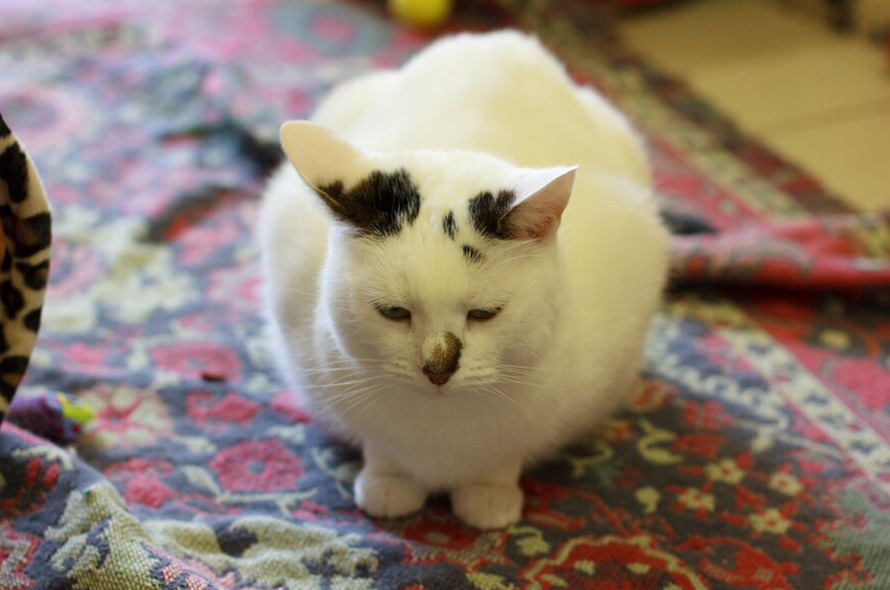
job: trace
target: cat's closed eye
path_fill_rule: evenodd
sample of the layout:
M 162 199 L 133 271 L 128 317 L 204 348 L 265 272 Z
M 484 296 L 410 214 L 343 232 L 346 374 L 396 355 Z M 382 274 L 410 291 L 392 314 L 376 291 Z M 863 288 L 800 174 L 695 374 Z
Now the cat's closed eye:
M 495 308 L 491 309 L 472 309 L 468 312 L 467 316 L 468 320 L 482 321 L 486 321 L 492 319 L 501 312 L 501 308 Z
M 384 307 L 379 307 L 378 310 L 382 315 L 388 319 L 397 321 L 408 320 L 411 318 L 411 314 L 409 310 L 398 306 L 386 306 Z

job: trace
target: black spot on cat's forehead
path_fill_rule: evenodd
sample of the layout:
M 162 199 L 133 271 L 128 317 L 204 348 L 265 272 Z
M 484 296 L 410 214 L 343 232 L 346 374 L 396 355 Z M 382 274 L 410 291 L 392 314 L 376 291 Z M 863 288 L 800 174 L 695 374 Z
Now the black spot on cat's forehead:
M 446 234 L 451 240 L 456 240 L 457 226 L 455 218 L 453 211 L 449 211 L 447 215 L 443 219 L 443 228 Z
M 477 249 L 469 245 L 464 244 L 462 247 L 462 251 L 465 257 L 469 262 L 476 263 L 480 263 L 484 261 L 484 257 L 481 252 Z
M 469 216 L 476 230 L 485 237 L 504 240 L 510 239 L 511 229 L 509 217 L 516 198 L 514 191 L 500 190 L 496 197 L 490 192 L 482 192 L 470 199 L 468 207 Z
M 351 188 L 346 190 L 343 182 L 338 180 L 318 187 L 316 190 L 335 216 L 340 220 L 357 229 L 360 236 L 383 237 L 396 235 L 401 231 L 405 224 L 412 225 L 418 216 L 420 207 L 420 193 L 406 170 L 401 169 L 390 173 L 374 171 Z

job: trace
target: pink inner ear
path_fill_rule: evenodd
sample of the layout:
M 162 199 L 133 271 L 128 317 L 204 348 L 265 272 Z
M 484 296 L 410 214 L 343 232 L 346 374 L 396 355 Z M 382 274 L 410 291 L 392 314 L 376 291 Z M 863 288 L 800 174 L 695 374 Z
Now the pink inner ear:
M 576 167 L 564 170 L 546 184 L 528 196 L 513 209 L 509 215 L 513 238 L 518 239 L 527 239 L 541 242 L 557 230 L 564 210 L 567 205 L 573 187 Z
M 516 207 L 510 215 L 510 221 L 513 228 L 513 238 L 531 240 L 540 242 L 557 230 L 564 207 L 549 202 L 541 203 L 525 202 Z

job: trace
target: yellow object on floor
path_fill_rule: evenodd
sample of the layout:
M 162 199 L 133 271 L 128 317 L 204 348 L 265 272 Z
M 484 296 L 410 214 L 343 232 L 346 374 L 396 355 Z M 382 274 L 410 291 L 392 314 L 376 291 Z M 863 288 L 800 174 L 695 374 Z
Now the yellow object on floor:
M 389 11 L 400 20 L 410 25 L 422 27 L 431 27 L 441 24 L 449 17 L 453 6 L 453 0 L 388 0 Z

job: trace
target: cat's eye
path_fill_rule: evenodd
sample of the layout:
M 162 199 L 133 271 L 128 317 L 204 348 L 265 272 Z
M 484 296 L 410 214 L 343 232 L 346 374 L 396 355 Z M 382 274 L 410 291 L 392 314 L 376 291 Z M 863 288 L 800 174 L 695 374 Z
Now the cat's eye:
M 500 308 L 494 308 L 492 309 L 471 309 L 467 315 L 468 319 L 472 320 L 481 321 L 485 321 L 489 320 L 493 318 L 501 311 Z
M 380 314 L 389 319 L 398 321 L 410 319 L 411 315 L 410 310 L 400 307 L 393 306 L 389 307 L 382 307 L 378 308 Z

